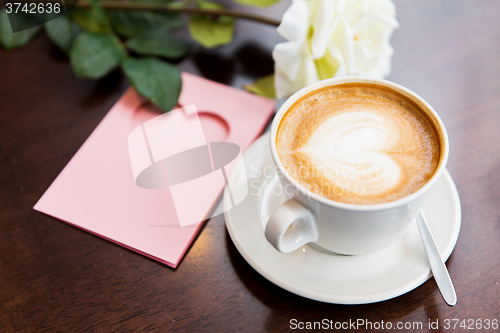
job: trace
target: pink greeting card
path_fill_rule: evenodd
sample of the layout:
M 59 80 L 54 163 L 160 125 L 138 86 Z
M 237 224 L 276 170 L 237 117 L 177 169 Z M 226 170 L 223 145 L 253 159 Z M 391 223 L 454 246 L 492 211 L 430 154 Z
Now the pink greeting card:
M 153 124 L 152 119 L 162 115 L 160 111 L 142 98 L 130 87 L 109 112 L 36 204 L 34 209 L 173 267 L 177 265 L 204 222 L 182 226 L 177 213 L 171 189 L 167 186 L 159 189 L 144 188 L 137 185 L 130 156 L 129 137 L 132 132 L 142 126 L 148 131 L 146 124 Z M 179 100 L 179 107 L 195 106 L 203 130 L 204 140 L 197 137 L 188 118 L 189 114 L 178 110 L 162 117 L 162 139 L 156 150 L 177 152 L 193 147 L 193 142 L 228 142 L 236 144 L 244 151 L 261 133 L 274 111 L 274 101 L 183 72 L 183 86 Z M 202 197 L 193 210 L 196 216 L 208 216 L 224 188 L 222 184 Z M 174 196 L 178 202 L 182 192 L 177 191 Z M 151 144 L 152 149 L 154 137 L 150 134 Z M 201 181 L 195 186 L 203 186 Z

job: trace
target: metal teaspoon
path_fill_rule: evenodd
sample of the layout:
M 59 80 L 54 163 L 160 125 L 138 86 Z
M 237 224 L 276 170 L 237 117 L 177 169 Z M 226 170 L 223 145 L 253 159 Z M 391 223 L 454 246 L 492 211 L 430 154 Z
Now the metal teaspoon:
M 416 216 L 416 220 L 427 256 L 430 267 L 439 290 L 443 298 L 448 305 L 452 306 L 456 305 L 457 299 L 456 293 L 452 282 L 439 250 L 425 218 L 422 212 L 419 212 Z

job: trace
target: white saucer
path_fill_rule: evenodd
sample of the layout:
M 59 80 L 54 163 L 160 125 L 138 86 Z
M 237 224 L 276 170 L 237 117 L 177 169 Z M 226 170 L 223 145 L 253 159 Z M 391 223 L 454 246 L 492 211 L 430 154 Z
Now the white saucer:
M 264 236 L 264 228 L 270 214 L 287 199 L 276 175 L 268 144 L 268 134 L 264 134 L 244 153 L 245 170 L 241 166 L 233 171 L 232 178 L 236 179 L 244 170 L 247 174 L 249 194 L 244 201 L 234 208 L 229 210 L 224 209 L 226 225 L 231 238 L 239 252 L 252 267 L 271 282 L 293 293 L 312 299 L 325 302 L 341 304 L 360 304 L 378 302 L 396 297 L 416 288 L 432 276 L 416 224 L 412 226 L 404 238 L 389 248 L 376 253 L 362 256 L 343 256 L 324 251 L 313 245 L 306 245 L 290 254 L 283 254 L 274 249 Z M 446 171 L 430 193 L 423 210 L 444 259 L 448 259 L 457 241 L 461 224 L 461 209 L 457 190 L 449 173 Z M 224 207 L 229 207 L 229 198 L 223 198 Z

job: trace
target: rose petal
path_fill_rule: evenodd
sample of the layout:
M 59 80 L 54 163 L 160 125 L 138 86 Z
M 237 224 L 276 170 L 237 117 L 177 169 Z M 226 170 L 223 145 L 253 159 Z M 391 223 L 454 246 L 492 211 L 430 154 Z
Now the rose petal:
M 354 71 L 354 58 L 353 49 L 354 37 L 351 28 L 348 24 L 344 17 L 340 17 L 340 20 L 332 36 L 332 40 L 336 43 L 343 56 L 346 69 L 347 75 L 351 75 Z
M 314 32 L 312 37 L 311 48 L 312 56 L 315 60 L 323 57 L 332 33 L 338 20 L 334 20 L 335 8 L 336 0 L 323 0 L 318 2 L 314 9 L 311 21 L 314 29 Z
M 389 43 L 393 30 L 399 26 L 395 18 L 395 6 L 391 0 L 293 0 L 292 4 L 283 16 L 282 22 L 278 28 L 278 33 L 287 39 L 288 42 L 277 44 L 273 52 L 273 57 L 275 61 L 275 85 L 277 97 L 282 98 L 287 97 L 304 87 L 332 75 L 336 77 L 351 75 L 364 75 L 373 77 L 382 78 L 390 72 L 390 62 L 393 50 Z
M 280 35 L 292 42 L 302 43 L 306 40 L 309 28 L 309 8 L 307 3 L 303 0 L 293 2 L 291 6 L 287 10 L 284 14 L 282 18 L 281 24 L 278 26 L 277 31 Z

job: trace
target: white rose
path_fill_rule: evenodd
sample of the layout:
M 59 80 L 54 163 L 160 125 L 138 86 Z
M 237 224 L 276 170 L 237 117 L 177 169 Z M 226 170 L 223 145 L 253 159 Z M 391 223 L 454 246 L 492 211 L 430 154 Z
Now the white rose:
M 382 78 L 390 73 L 390 62 L 393 50 L 389 43 L 393 30 L 399 26 L 395 18 L 395 7 L 391 0 L 294 0 L 292 4 L 283 15 L 282 21 L 277 32 L 289 41 L 277 44 L 273 52 L 273 56 L 275 63 L 275 86 L 277 98 L 286 98 L 306 86 L 327 78 L 355 75 L 360 75 L 378 78 Z

